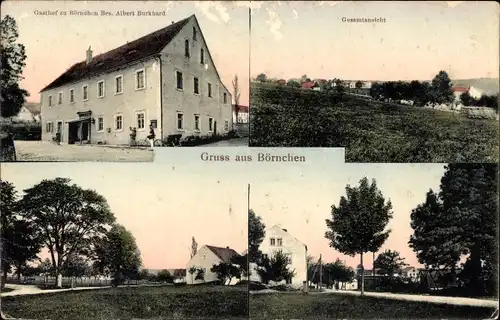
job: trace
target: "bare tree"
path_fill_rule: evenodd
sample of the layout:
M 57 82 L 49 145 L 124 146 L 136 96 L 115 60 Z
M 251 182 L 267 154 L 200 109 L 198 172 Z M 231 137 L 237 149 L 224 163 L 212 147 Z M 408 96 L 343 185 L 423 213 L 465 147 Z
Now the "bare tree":
M 235 111 L 236 123 L 238 123 L 239 106 L 240 92 L 238 79 L 238 75 L 236 73 L 232 82 L 233 88 L 233 94 L 235 107 Z

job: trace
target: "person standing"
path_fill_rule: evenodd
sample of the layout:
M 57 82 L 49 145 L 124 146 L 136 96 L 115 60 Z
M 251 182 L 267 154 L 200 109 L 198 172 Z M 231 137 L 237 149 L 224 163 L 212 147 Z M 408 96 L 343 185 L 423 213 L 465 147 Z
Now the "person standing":
M 150 125 L 150 133 L 147 138 L 149 139 L 151 146 L 151 150 L 153 149 L 154 145 L 155 136 L 155 132 L 153 126 L 154 125 Z

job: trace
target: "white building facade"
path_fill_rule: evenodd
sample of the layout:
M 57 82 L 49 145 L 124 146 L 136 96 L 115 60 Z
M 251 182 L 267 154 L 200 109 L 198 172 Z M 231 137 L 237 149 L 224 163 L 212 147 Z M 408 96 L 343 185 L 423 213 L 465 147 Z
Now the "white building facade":
M 185 136 L 226 134 L 232 128 L 232 112 L 231 95 L 222 82 L 212 59 L 196 17 L 192 16 L 105 53 L 92 57 L 91 47 L 87 51 L 86 60 L 75 64 L 59 77 L 41 91 L 42 140 L 52 140 L 58 131 L 63 142 L 71 144 L 79 142 L 121 145 L 130 143 L 130 128 L 135 128 L 137 132 L 136 140 L 144 139 L 149 135 L 150 125 L 154 128 L 156 139 L 165 139 L 170 135 Z
M 222 263 L 220 262 L 231 263 L 231 258 L 239 254 L 234 250 L 228 247 L 225 248 L 205 245 L 203 245 L 189 261 L 186 266 L 186 276 L 185 280 L 186 284 L 197 284 L 216 281 L 218 281 L 217 274 L 211 271 L 212 266 Z M 199 269 L 203 270 L 204 274 L 203 279 L 196 279 L 196 276 Z M 238 279 L 232 278 L 225 284 L 235 285 L 238 281 Z M 190 270 L 197 270 L 191 274 Z
M 264 238 L 259 248 L 262 253 L 267 255 L 270 257 L 280 250 L 290 258 L 291 262 L 288 269 L 296 273 L 289 283 L 292 286 L 298 288 L 302 287 L 304 282 L 307 281 L 307 246 L 293 236 L 285 229 L 277 225 L 266 230 Z M 260 277 L 258 275 L 255 264 L 251 264 L 251 272 L 250 279 L 253 281 L 260 281 Z

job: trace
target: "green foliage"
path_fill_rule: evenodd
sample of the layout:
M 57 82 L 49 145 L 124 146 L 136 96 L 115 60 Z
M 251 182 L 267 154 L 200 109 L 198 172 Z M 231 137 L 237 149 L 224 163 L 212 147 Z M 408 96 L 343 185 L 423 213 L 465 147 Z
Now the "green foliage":
M 257 263 L 261 260 L 262 255 L 259 248 L 265 236 L 265 226 L 260 216 L 257 216 L 251 208 L 248 213 L 248 261 Z
M 469 92 L 463 92 L 460 96 L 460 100 L 463 105 L 466 106 L 471 106 L 478 102 L 471 96 Z
M 124 280 L 129 279 L 138 278 L 141 261 L 140 252 L 136 244 L 135 239 L 131 233 L 122 226 L 115 224 L 106 234 L 103 238 L 96 239 L 94 251 L 95 253 L 95 266 L 99 268 L 100 272 L 104 274 L 112 275 L 114 285 L 122 284 Z
M 365 100 L 345 94 L 341 100 L 338 95 L 286 87 L 269 88 L 260 84 L 252 83 L 251 93 L 252 109 L 250 116 L 250 132 L 249 143 L 251 147 L 330 147 L 345 148 L 346 162 L 444 163 L 467 162 L 498 162 L 499 128 L 497 120 L 470 119 L 448 112 L 423 108 L 414 108 Z
M 84 257 L 76 255 L 72 255 L 68 257 L 68 258 L 62 268 L 63 276 L 68 277 L 77 277 L 77 278 L 90 275 L 90 267 L 88 263 Z
M 232 278 L 241 278 L 241 272 L 239 268 L 234 265 L 230 263 L 221 262 L 218 264 L 214 264 L 210 270 L 211 270 L 211 272 L 216 274 L 219 281 L 223 284 L 229 284 Z
M 300 86 L 301 86 L 299 82 L 294 80 L 290 80 L 287 82 L 287 86 L 295 88 L 300 88 Z
M 159 271 L 156 277 L 157 280 L 161 282 L 172 283 L 173 283 L 174 278 L 173 277 L 169 271 L 165 269 L 164 269 L 160 271 Z
M 491 292 L 496 290 L 495 282 L 497 281 L 498 265 L 497 251 L 498 247 L 497 233 L 498 205 L 498 168 L 496 164 L 451 164 L 446 166 L 446 170 L 441 182 L 439 195 L 431 191 L 427 195 L 426 201 L 413 210 L 411 216 L 414 233 L 411 237 L 409 244 L 417 254 L 419 261 L 427 266 L 434 267 L 444 266 L 452 270 L 456 268 L 458 263 L 462 257 L 467 256 L 467 260 L 462 278 L 471 289 L 479 293 L 485 290 Z
M 408 265 L 404 261 L 405 259 L 400 256 L 399 252 L 395 251 L 387 250 L 380 254 L 379 254 L 374 262 L 374 268 L 377 269 L 377 273 L 383 275 L 387 275 L 391 277 L 397 274 L 401 274 L 403 268 Z
M 50 252 L 53 266 L 57 273 L 62 273 L 62 268 L 68 258 L 73 255 L 89 256 L 94 240 L 100 237 L 106 233 L 106 226 L 110 225 L 115 219 L 105 198 L 93 190 L 84 189 L 74 184 L 70 185 L 70 180 L 66 178 L 57 178 L 50 180 L 43 180 L 35 186 L 25 190 L 25 194 L 20 203 L 24 219 L 37 226 L 38 233 L 43 234 L 43 242 Z
M 18 28 L 15 19 L 6 14 L 0 22 L 1 38 L 1 44 L 0 57 L 1 61 L 0 76 L 0 87 L 1 99 L 0 115 L 7 118 L 17 115 L 25 102 L 25 97 L 30 96 L 27 91 L 19 87 L 19 82 L 23 79 L 22 75 L 25 64 L 26 57 L 24 45 L 17 43 L 19 35 Z
M 448 75 L 445 71 L 441 70 L 433 79 L 431 85 L 431 91 L 430 95 L 431 99 L 431 102 L 436 103 L 448 103 L 454 101 L 454 93 L 453 95 L 451 80 Z
M 20 275 L 27 262 L 35 260 L 42 247 L 43 241 L 40 233 L 35 224 L 31 221 L 25 220 L 20 214 L 21 208 L 17 200 L 17 194 L 13 184 L 6 181 L 0 181 L 0 201 L 1 223 L 0 227 L 1 243 L 1 266 L 4 278 L 1 284 L 4 284 L 6 273 L 10 271 L 12 266 L 16 267 L 16 274 Z
M 290 270 L 289 266 L 291 262 L 290 258 L 280 250 L 277 250 L 270 258 L 266 255 L 263 256 L 258 264 L 258 268 L 257 271 L 263 283 L 268 283 L 269 281 L 273 281 L 278 282 L 291 279 L 295 274 L 295 270 Z
M 267 80 L 267 76 L 263 73 L 259 74 L 256 78 L 256 81 L 262 82 L 266 82 Z
M 330 287 L 334 285 L 338 286 L 338 282 L 347 283 L 352 282 L 355 276 L 355 272 L 352 268 L 345 265 L 340 259 L 336 259 L 336 261 L 332 263 L 327 263 L 322 266 L 322 283 L 327 286 Z M 309 266 L 308 278 L 309 278 L 311 282 L 316 284 L 320 282 L 319 266 L 315 264 Z
M 355 87 L 359 89 L 360 88 L 362 88 L 363 84 L 361 81 L 358 81 L 355 83 Z
M 393 215 L 391 202 L 386 200 L 377 186 L 375 180 L 370 184 L 366 177 L 359 181 L 359 187 L 346 186 L 346 196 L 342 196 L 338 206 L 332 205 L 331 213 L 332 219 L 326 219 L 326 225 L 329 230 L 325 233 L 325 237 L 330 241 L 330 246 L 336 250 L 347 255 L 354 256 L 360 253 L 361 265 L 363 269 L 363 254 L 370 251 L 373 252 L 378 250 L 377 246 L 381 246 L 389 236 L 390 230 L 385 230 L 386 226 Z M 362 273 L 362 280 L 361 293 L 363 293 L 363 288 L 364 282 Z
M 205 270 L 201 268 L 198 268 L 196 272 L 196 275 L 195 280 L 200 280 L 204 281 L 205 275 Z

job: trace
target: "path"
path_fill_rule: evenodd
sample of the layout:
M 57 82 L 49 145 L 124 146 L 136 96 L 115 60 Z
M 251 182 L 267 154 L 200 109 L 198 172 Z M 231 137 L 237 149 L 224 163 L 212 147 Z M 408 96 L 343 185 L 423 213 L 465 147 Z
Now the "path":
M 232 147 L 243 146 L 248 147 L 248 138 L 244 137 L 246 138 L 236 138 L 228 140 L 224 140 L 204 145 L 200 146 L 201 147 L 206 147 L 204 146 L 211 147 Z
M 93 290 L 100 289 L 111 288 L 111 286 L 91 287 L 76 287 L 72 289 L 71 288 L 65 289 L 41 289 L 34 285 L 5 284 L 5 287 L 14 291 L 4 292 L 0 294 L 1 297 L 12 296 L 26 295 L 41 294 L 59 292 L 73 291 L 84 290 Z
M 426 302 L 442 304 L 447 304 L 465 306 L 474 306 L 496 308 L 500 307 L 498 301 L 494 300 L 471 298 L 458 297 L 438 296 L 421 295 L 411 294 L 400 294 L 381 292 L 364 292 L 365 296 L 407 301 Z M 309 295 L 320 294 L 356 295 L 360 297 L 360 291 L 340 290 L 326 290 L 322 292 L 310 292 Z M 266 290 L 262 290 L 260 291 L 250 291 L 251 294 L 262 294 L 269 293 L 272 291 Z M 277 293 L 292 293 L 299 294 L 295 291 L 289 292 L 273 291 Z
M 154 160 L 154 152 L 144 148 L 112 147 L 93 145 L 81 145 L 77 144 L 67 145 L 60 145 L 47 141 L 25 141 L 17 140 L 15 143 L 17 157 L 17 161 L 94 161 L 109 162 L 113 161 L 124 162 L 148 162 Z

